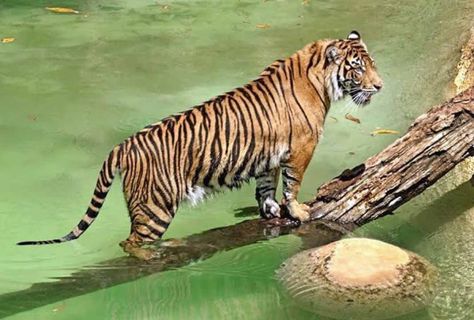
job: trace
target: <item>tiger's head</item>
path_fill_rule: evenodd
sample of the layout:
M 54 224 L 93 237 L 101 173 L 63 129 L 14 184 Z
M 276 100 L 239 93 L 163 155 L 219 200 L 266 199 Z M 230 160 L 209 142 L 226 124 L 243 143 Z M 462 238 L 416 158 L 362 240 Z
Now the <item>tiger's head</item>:
M 325 51 L 326 59 L 325 85 L 328 93 L 331 100 L 336 101 L 350 94 L 353 102 L 360 106 L 367 105 L 371 100 L 372 96 L 383 88 L 383 82 L 377 72 L 374 61 L 367 51 L 367 47 L 362 40 L 360 34 L 356 31 L 352 31 L 346 39 L 333 41 L 327 46 Z

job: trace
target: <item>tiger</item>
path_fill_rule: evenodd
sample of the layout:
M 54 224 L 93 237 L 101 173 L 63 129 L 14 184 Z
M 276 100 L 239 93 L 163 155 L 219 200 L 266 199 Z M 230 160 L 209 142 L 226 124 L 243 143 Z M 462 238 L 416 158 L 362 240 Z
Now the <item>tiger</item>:
M 33 245 L 61 243 L 79 238 L 96 219 L 116 174 L 121 176 L 123 190 L 131 222 L 129 238 L 119 243 L 126 254 L 143 259 L 151 259 L 154 253 L 146 245 L 159 241 L 168 228 L 182 202 L 187 200 L 194 204 L 207 195 L 219 190 L 237 188 L 254 177 L 256 184 L 255 196 L 261 217 L 266 219 L 279 218 L 283 207 L 295 221 L 305 222 L 310 219 L 309 208 L 297 200 L 303 176 L 321 136 L 325 119 L 331 103 L 350 95 L 353 102 L 360 106 L 369 104 L 373 95 L 382 89 L 383 82 L 379 75 L 374 61 L 357 31 L 351 31 L 346 39 L 329 39 L 313 41 L 286 59 L 277 60 L 266 68 L 258 78 L 240 87 L 179 113 L 147 126 L 114 147 L 102 165 L 91 201 L 84 216 L 72 231 L 63 237 L 51 240 L 18 242 L 18 245 Z M 282 178 L 283 199 L 281 208 L 275 196 L 280 174 Z

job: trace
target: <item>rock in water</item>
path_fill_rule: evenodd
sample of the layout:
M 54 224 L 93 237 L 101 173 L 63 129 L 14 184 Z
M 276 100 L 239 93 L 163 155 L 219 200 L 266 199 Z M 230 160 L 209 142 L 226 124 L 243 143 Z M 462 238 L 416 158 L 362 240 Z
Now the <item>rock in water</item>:
M 300 252 L 286 261 L 277 272 L 279 279 L 286 288 L 293 299 L 302 307 L 324 316 L 337 319 L 387 319 L 414 312 L 424 308 L 433 298 L 437 272 L 433 266 L 423 258 L 413 253 L 390 244 L 376 240 L 361 238 L 354 238 L 340 240 L 321 247 Z

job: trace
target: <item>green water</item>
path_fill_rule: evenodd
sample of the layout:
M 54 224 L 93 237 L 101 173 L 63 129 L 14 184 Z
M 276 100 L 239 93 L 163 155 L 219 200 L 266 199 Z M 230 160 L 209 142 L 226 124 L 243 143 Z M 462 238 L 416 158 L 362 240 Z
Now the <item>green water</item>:
M 311 199 L 317 185 L 364 160 L 390 143 L 396 136 L 371 137 L 369 133 L 378 127 L 404 131 L 415 117 L 446 98 L 467 27 L 472 19 L 474 6 L 471 1 L 398 0 L 386 1 L 287 1 L 150 1 L 140 0 L 50 1 L 0 0 L 0 37 L 15 37 L 16 42 L 0 45 L 0 164 L 2 181 L 0 191 L 0 295 L 26 289 L 32 284 L 66 276 L 81 268 L 124 255 L 117 243 L 127 237 L 129 228 L 127 213 L 117 181 L 93 227 L 78 241 L 56 246 L 16 247 L 16 241 L 62 236 L 76 223 L 86 209 L 101 163 L 111 147 L 142 127 L 170 114 L 187 108 L 249 81 L 275 59 L 287 56 L 315 39 L 345 37 L 350 30 L 357 29 L 369 47 L 385 83 L 385 89 L 367 108 L 357 110 L 343 102 L 333 105 L 321 143 L 306 176 L 300 199 Z M 210 259 L 182 268 L 153 275 L 14 315 L 13 319 L 321 319 L 300 309 L 285 298 L 272 275 L 280 263 L 299 250 L 300 240 L 295 236 L 287 236 L 218 254 Z M 422 254 L 445 271 L 444 289 L 429 311 L 403 319 L 474 319 L 474 271 L 472 267 L 472 231 L 467 245 L 457 245 L 460 239 L 450 235 L 457 232 L 459 219 L 468 219 L 465 209 L 474 206 L 472 188 L 465 185 L 448 198 L 443 198 L 433 211 L 444 217 L 437 219 L 426 213 L 432 200 L 402 207 L 394 217 L 385 218 L 358 230 L 355 234 L 385 240 Z M 252 184 L 238 191 L 217 195 L 195 208 L 183 206 L 165 237 L 182 237 L 215 227 L 234 224 L 245 219 L 236 215 L 238 209 L 255 205 Z M 82 12 L 77 15 L 58 15 L 45 11 L 46 6 L 72 7 Z M 347 111 L 361 119 L 361 125 L 343 119 Z M 262 22 L 271 25 L 268 29 L 256 28 Z M 0 310 L 7 307 L 0 296 Z M 459 208 L 453 210 L 453 200 Z

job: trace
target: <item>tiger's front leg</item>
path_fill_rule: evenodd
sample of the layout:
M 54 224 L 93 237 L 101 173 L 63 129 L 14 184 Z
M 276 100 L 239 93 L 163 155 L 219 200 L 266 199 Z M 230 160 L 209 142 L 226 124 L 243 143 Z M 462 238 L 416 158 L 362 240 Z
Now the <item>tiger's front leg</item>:
M 297 199 L 304 173 L 311 159 L 314 148 L 301 148 L 301 151 L 294 154 L 290 155 L 289 159 L 282 164 L 283 191 L 284 201 L 291 216 L 296 219 L 303 222 L 310 219 L 309 207 L 304 204 L 300 204 Z
M 280 171 L 279 168 L 275 168 L 264 173 L 260 175 L 256 178 L 256 199 L 258 203 L 260 215 L 262 218 L 269 219 L 277 217 L 280 217 L 280 207 L 278 203 L 275 199 L 275 194 L 278 183 L 279 175 Z

